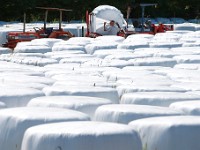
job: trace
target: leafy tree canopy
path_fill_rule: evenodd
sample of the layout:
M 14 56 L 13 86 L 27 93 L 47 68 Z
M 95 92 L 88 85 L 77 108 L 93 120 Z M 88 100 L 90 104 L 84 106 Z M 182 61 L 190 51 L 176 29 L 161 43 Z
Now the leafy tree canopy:
M 69 9 L 73 9 L 73 12 L 63 13 L 64 17 L 63 17 L 65 21 L 74 20 L 85 20 L 85 14 L 86 10 L 92 11 L 96 7 L 103 4 L 112 5 L 116 7 L 121 10 L 124 15 L 126 15 L 126 10 L 129 5 L 132 9 L 131 17 L 141 17 L 141 9 L 137 4 L 144 3 L 156 3 L 158 4 L 156 8 L 148 7 L 145 11 L 146 16 L 153 17 L 179 17 L 187 19 L 200 17 L 200 0 L 41 0 L 0 0 L 0 9 L 1 11 L 0 16 L 0 20 L 5 21 L 22 21 L 24 11 L 27 12 L 27 21 L 36 21 L 44 19 L 44 11 L 34 8 L 38 6 L 47 7 L 53 7 Z M 49 21 L 54 21 L 58 19 L 59 13 L 51 13 L 49 16 Z

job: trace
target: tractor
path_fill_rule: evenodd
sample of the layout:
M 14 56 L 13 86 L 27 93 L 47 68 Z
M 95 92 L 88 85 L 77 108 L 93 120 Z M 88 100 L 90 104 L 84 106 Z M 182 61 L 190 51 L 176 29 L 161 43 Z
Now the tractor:
M 45 10 L 45 16 L 44 23 L 44 27 L 41 28 L 37 27 L 33 27 L 34 31 L 30 31 L 26 32 L 25 30 L 26 18 L 26 13 L 24 13 L 24 17 L 23 32 L 9 32 L 7 36 L 7 43 L 3 44 L 3 47 L 7 47 L 13 49 L 15 48 L 18 42 L 29 41 L 34 40 L 32 39 L 45 38 L 55 38 L 64 39 L 68 39 L 74 36 L 73 35 L 73 34 L 68 31 L 64 31 L 61 27 L 62 19 L 62 15 L 63 11 L 72 11 L 72 10 L 56 8 L 55 8 L 37 7 L 36 8 L 40 9 Z M 47 22 L 48 14 L 49 11 L 58 11 L 60 12 L 59 27 L 58 29 L 54 29 L 53 27 L 48 27 L 46 26 Z
M 86 36 L 89 37 L 95 37 L 104 35 L 108 35 L 108 34 L 105 29 L 105 24 L 108 24 L 108 22 L 113 21 L 115 22 L 115 27 L 120 29 L 118 29 L 119 32 L 115 35 L 126 37 L 132 34 L 151 34 L 155 35 L 157 33 L 168 31 L 172 31 L 173 29 L 173 25 L 169 25 L 159 24 L 160 25 L 151 24 L 151 21 L 149 20 L 145 22 L 144 15 L 145 11 L 145 7 L 151 6 L 155 6 L 158 4 L 140 4 L 140 6 L 142 10 L 141 23 L 137 22 L 134 22 L 133 24 L 134 28 L 129 26 L 125 19 L 124 18 L 122 13 L 116 8 L 112 6 L 106 5 L 102 5 L 95 8 L 90 14 L 87 10 L 86 15 L 86 19 L 87 29 Z

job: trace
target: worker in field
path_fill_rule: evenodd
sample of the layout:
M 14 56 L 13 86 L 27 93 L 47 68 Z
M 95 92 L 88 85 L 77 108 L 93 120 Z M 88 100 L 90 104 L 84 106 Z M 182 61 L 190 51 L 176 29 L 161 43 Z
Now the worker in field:
M 107 26 L 105 21 L 104 23 L 104 31 L 106 31 L 106 34 L 109 35 L 117 35 L 117 34 L 120 30 L 119 24 L 117 23 L 113 20 L 112 19 L 108 25 Z

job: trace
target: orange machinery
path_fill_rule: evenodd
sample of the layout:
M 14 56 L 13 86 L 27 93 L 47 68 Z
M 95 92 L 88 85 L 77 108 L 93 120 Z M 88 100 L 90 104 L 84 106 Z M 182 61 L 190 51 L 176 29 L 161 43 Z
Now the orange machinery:
M 4 47 L 8 47 L 12 49 L 14 49 L 16 46 L 18 42 L 29 41 L 34 40 L 32 39 L 45 38 L 52 38 L 67 39 L 73 37 L 73 36 L 74 35 L 67 31 L 65 31 L 61 28 L 62 18 L 62 12 L 65 11 L 71 11 L 73 10 L 66 9 L 54 8 L 38 7 L 36 8 L 45 10 L 45 15 L 44 26 L 43 28 L 33 27 L 34 31 L 30 31 L 26 32 L 25 29 L 26 17 L 26 13 L 24 13 L 24 19 L 23 32 L 9 32 L 7 36 L 7 43 L 3 44 Z M 46 27 L 48 14 L 49 11 L 58 11 L 60 12 L 59 27 L 58 29 L 54 29 L 53 27 Z

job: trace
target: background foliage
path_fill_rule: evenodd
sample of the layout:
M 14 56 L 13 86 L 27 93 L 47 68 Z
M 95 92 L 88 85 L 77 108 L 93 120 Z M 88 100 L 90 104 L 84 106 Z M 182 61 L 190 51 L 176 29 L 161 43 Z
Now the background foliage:
M 64 21 L 77 20 L 85 20 L 85 14 L 86 10 L 92 11 L 96 6 L 104 4 L 112 5 L 116 7 L 121 10 L 124 15 L 126 15 L 126 10 L 128 5 L 130 5 L 132 9 L 131 17 L 133 18 L 140 17 L 141 11 L 140 7 L 138 7 L 138 3 L 156 3 L 159 5 L 155 8 L 147 8 L 145 14 L 150 17 L 180 17 L 186 19 L 192 19 L 200 17 L 200 0 L 41 0 L 0 0 L 0 20 L 5 21 L 22 21 L 23 16 L 23 12 L 26 11 L 28 16 L 27 17 L 28 21 L 36 21 L 44 19 L 44 11 L 35 9 L 36 6 L 51 7 L 64 8 L 69 9 L 73 9 L 73 12 L 64 13 Z M 52 12 L 49 16 L 49 21 L 56 21 L 59 15 L 58 12 Z

